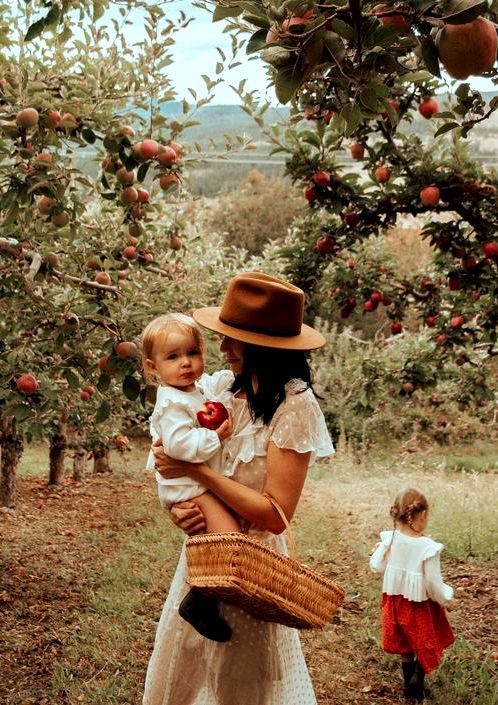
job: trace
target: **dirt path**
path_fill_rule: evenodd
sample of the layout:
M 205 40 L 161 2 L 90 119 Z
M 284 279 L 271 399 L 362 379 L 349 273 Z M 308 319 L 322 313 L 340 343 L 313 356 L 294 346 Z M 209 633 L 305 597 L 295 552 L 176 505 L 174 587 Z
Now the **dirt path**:
M 41 478 L 24 478 L 19 483 L 19 502 L 17 515 L 0 514 L 0 616 L 2 636 L 0 648 L 0 704 L 5 705 L 71 705 L 88 701 L 84 696 L 73 699 L 60 690 L 56 699 L 50 696 L 54 674 L 62 663 L 66 669 L 74 669 L 75 679 L 84 667 L 85 678 L 98 678 L 97 668 L 91 663 L 69 663 L 65 645 L 82 629 L 82 617 L 88 609 L 89 598 L 101 570 L 135 531 L 151 521 L 151 507 L 155 507 L 154 486 L 148 484 L 109 477 L 99 477 L 82 484 L 67 483 L 57 490 L 47 488 Z M 369 576 L 366 558 L 373 539 L 368 508 L 368 487 L 351 497 L 351 486 L 334 483 L 333 492 L 328 483 L 318 480 L 310 482 L 300 509 L 296 530 L 301 558 L 336 578 L 348 590 L 344 607 L 323 633 L 303 632 L 303 643 L 316 688 L 319 705 L 383 704 L 398 703 L 399 684 L 397 666 L 383 655 L 378 648 L 378 584 Z M 465 609 L 454 613 L 451 619 L 457 633 L 475 647 L 477 659 L 498 648 L 495 623 L 498 571 L 453 563 L 445 573 L 453 584 L 464 578 L 470 582 L 461 592 Z M 137 629 L 136 643 L 126 644 L 128 663 L 121 664 L 133 682 L 133 700 L 105 700 L 106 704 L 138 705 L 143 676 L 152 640 L 152 626 L 158 615 L 164 592 L 163 585 L 148 585 L 144 605 L 148 626 L 145 634 Z M 326 507 L 320 522 L 316 524 L 317 501 Z M 362 543 L 351 539 L 357 535 L 362 536 Z

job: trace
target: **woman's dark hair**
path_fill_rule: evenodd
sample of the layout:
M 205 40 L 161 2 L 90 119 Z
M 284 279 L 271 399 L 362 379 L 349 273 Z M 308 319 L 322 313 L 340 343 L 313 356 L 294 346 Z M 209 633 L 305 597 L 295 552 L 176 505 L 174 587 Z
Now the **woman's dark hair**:
M 310 368 L 304 351 L 284 350 L 245 344 L 244 348 L 242 372 L 236 376 L 232 389 L 233 393 L 242 390 L 246 393 L 249 407 L 253 420 L 261 418 L 265 424 L 269 423 L 278 407 L 285 399 L 285 386 L 291 379 L 301 379 L 304 383 L 302 392 L 312 387 L 312 377 Z M 254 393 L 253 378 L 257 383 L 257 391 Z

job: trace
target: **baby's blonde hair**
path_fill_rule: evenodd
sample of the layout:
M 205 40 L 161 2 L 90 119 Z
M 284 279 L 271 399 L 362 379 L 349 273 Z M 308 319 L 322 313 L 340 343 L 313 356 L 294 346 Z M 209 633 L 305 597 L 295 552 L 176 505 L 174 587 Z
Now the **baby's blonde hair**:
M 179 313 L 169 313 L 157 317 L 150 322 L 143 331 L 140 338 L 140 343 L 142 366 L 144 376 L 147 382 L 154 384 L 158 382 L 155 376 L 147 370 L 146 360 L 152 359 L 157 350 L 160 345 L 164 344 L 169 334 L 173 330 L 177 330 L 191 337 L 194 344 L 199 347 L 203 355 L 205 346 L 201 330 L 193 318 L 185 314 Z

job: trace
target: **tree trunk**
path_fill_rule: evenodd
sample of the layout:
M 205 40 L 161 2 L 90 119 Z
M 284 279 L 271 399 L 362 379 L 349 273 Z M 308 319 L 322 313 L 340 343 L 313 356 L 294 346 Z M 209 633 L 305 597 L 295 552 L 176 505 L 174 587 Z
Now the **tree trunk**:
M 86 450 L 81 448 L 77 448 L 74 450 L 73 461 L 73 468 L 72 479 L 76 482 L 80 482 L 84 479 L 86 464 Z
M 16 501 L 16 470 L 23 451 L 24 444 L 22 435 L 16 433 L 16 422 L 14 417 L 2 417 L 0 423 L 0 507 L 14 508 Z
M 48 485 L 61 485 L 64 477 L 64 465 L 65 451 L 67 447 L 67 443 L 66 428 L 64 422 L 58 422 L 58 429 L 53 435 L 50 440 L 49 461 L 49 472 Z
M 112 472 L 109 462 L 109 458 L 110 450 L 106 446 L 100 445 L 93 448 L 93 456 L 94 460 L 93 473 L 108 473 Z

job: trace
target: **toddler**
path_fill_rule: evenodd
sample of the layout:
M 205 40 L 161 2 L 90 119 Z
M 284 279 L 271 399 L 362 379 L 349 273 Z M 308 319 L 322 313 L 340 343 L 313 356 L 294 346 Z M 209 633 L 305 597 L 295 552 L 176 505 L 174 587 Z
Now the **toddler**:
M 221 395 L 226 401 L 233 378 L 232 374 L 225 371 L 212 376 L 204 375 L 203 341 L 200 330 L 193 319 L 183 314 L 171 313 L 156 318 L 147 325 L 141 336 L 142 362 L 146 379 L 159 382 L 155 407 L 150 419 L 151 434 L 153 441 L 161 439 L 166 454 L 172 458 L 195 463 L 208 462 L 213 469 L 220 470 L 221 442 L 231 434 L 231 418 L 222 423 L 216 431 L 201 427 L 197 420 L 197 413 L 206 401 Z M 239 532 L 240 527 L 236 519 L 225 504 L 214 495 L 188 477 L 166 479 L 156 472 L 159 497 L 162 505 L 169 510 L 174 503 L 192 500 L 199 506 L 205 518 L 207 532 Z M 205 637 L 218 641 L 227 641 L 231 635 L 231 629 L 219 614 L 217 602 L 192 588 L 179 605 L 179 614 Z M 150 453 L 147 469 L 154 469 L 153 457 Z M 203 386 L 210 389 L 208 398 L 204 395 Z
M 442 581 L 440 569 L 440 555 L 443 545 L 424 535 L 428 520 L 429 505 L 425 496 L 417 490 L 411 488 L 403 491 L 396 497 L 390 511 L 394 524 L 393 530 L 381 532 L 379 542 L 370 558 L 370 567 L 376 573 L 383 574 L 382 603 L 382 649 L 388 653 L 400 654 L 404 683 L 404 695 L 408 698 L 414 698 L 419 702 L 424 699 L 424 676 L 438 667 L 444 649 L 453 643 L 455 639 L 444 609 L 452 604 L 453 589 Z

